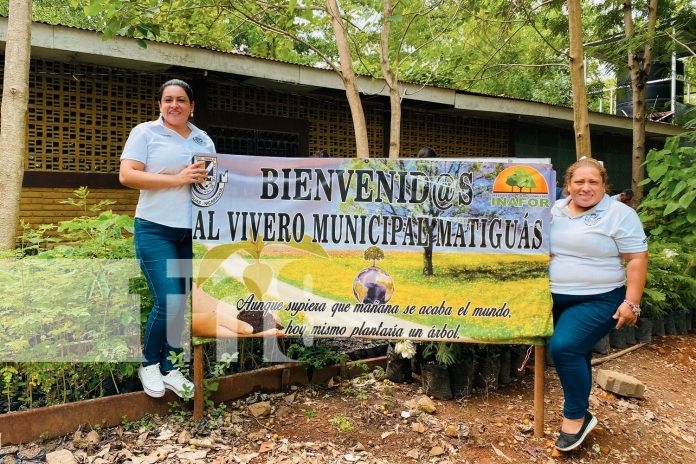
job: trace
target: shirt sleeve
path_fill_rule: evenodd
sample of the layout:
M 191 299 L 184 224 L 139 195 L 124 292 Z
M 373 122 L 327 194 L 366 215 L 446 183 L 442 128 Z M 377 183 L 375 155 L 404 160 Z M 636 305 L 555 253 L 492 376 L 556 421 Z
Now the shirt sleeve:
M 619 222 L 617 230 L 614 239 L 617 245 L 619 252 L 624 253 L 635 253 L 647 251 L 647 239 L 638 215 L 634 210 L 629 208 L 627 214 L 623 214 Z
M 210 137 L 206 134 L 206 138 L 207 144 L 206 142 L 206 147 L 209 153 L 217 153 L 215 148 L 214 143 Z
M 123 153 L 120 158 L 122 160 L 126 159 L 138 161 L 144 164 L 147 164 L 148 154 L 148 142 L 146 132 L 141 126 L 136 126 L 131 131 L 124 147 Z

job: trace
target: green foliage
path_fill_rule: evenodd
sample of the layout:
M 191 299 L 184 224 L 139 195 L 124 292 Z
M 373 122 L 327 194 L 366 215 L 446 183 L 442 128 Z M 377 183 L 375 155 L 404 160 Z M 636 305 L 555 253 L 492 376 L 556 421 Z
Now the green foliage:
M 646 286 L 641 304 L 647 316 L 658 316 L 662 314 L 680 310 L 687 310 L 696 307 L 696 253 L 693 248 L 677 243 L 664 243 L 656 242 L 650 244 L 649 249 L 650 256 Z
M 365 400 L 369 397 L 367 391 L 364 390 L 360 388 L 356 388 L 351 386 L 344 389 L 343 392 L 348 395 L 351 396 L 360 401 L 364 401 Z
M 301 344 L 294 344 L 290 345 L 287 351 L 287 355 L 294 360 L 307 363 L 310 366 L 315 369 L 327 366 L 338 364 L 346 360 L 346 355 L 338 352 L 326 345 L 316 342 L 310 346 L 305 346 Z
M 658 315 L 665 312 L 696 307 L 696 253 L 693 248 L 696 243 L 696 172 L 696 149 L 694 145 L 696 136 L 693 132 L 685 136 L 668 138 L 663 149 L 653 149 L 647 154 L 645 164 L 648 178 L 642 183 L 650 188 L 638 210 L 644 226 L 649 236 L 649 260 L 647 281 L 642 304 L 648 314 Z M 690 125 L 696 122 L 691 120 Z
M 468 0 L 446 1 L 405 0 L 394 3 L 394 11 L 385 21 L 382 2 L 371 0 L 341 0 L 340 6 L 349 40 L 355 68 L 358 73 L 378 78 L 382 77 L 380 36 L 383 22 L 388 22 L 391 29 L 388 58 L 395 76 L 400 80 L 565 104 L 570 103 L 570 81 L 567 69 L 567 23 L 559 0 L 544 2 L 497 0 L 476 1 Z M 338 52 L 331 23 L 324 2 L 301 2 L 282 0 L 259 2 L 252 0 L 145 0 L 138 2 L 126 0 L 73 0 L 72 4 L 84 7 L 83 13 L 107 38 L 122 35 L 245 53 L 267 58 L 323 68 L 337 68 Z
M 515 187 L 519 188 L 519 192 L 522 192 L 524 188 L 532 189 L 532 188 L 536 187 L 536 183 L 531 175 L 520 169 L 517 170 L 506 179 L 506 184 L 510 186 L 513 192 Z
M 568 28 L 563 1 L 457 0 L 403 0 L 394 3 L 394 13 L 387 18 L 391 31 L 388 55 L 395 75 L 405 81 L 442 86 L 495 95 L 503 95 L 562 105 L 571 105 L 571 87 L 567 64 Z M 146 46 L 144 39 L 155 39 L 180 44 L 200 46 L 323 68 L 337 66 L 338 55 L 333 32 L 324 2 L 228 0 L 33 0 L 33 15 L 35 20 L 103 31 L 105 40 L 118 35 L 139 38 L 141 46 Z M 380 34 L 383 21 L 382 3 L 375 0 L 340 0 L 340 6 L 349 36 L 356 72 L 377 78 L 382 77 L 380 62 Z M 621 2 L 589 2 L 584 6 L 583 23 L 586 43 L 618 36 L 606 45 L 594 48 L 617 67 L 624 64 L 628 46 L 644 43 L 645 0 L 634 2 L 637 37 L 630 43 L 624 39 Z M 678 32 L 693 26 L 693 9 L 688 0 L 659 1 L 656 56 L 668 56 L 678 44 L 669 37 L 672 26 Z M 603 78 L 598 60 L 588 60 L 589 92 Z M 7 0 L 0 0 L 0 14 L 7 14 Z
M 2 280 L 4 295 L 0 307 L 0 324 L 3 328 L 3 335 L 32 333 L 37 334 L 33 340 L 18 336 L 8 343 L 3 342 L 0 351 L 21 349 L 23 359 L 45 359 L 40 347 L 51 345 L 50 339 L 64 339 L 75 330 L 75 326 L 66 323 L 66 318 L 75 321 L 91 321 L 95 314 L 86 314 L 96 308 L 103 308 L 103 314 L 95 319 L 101 327 L 93 330 L 102 330 L 129 323 L 112 309 L 121 299 L 129 298 L 129 293 L 140 293 L 143 312 L 149 312 L 151 299 L 144 279 L 131 279 L 127 289 L 117 295 L 109 273 L 119 272 L 119 267 L 100 266 L 99 263 L 112 258 L 134 258 L 131 234 L 133 225 L 133 219 L 104 210 L 112 201 L 91 202 L 87 188 L 80 188 L 65 203 L 77 207 L 83 215 L 56 225 L 45 225 L 33 228 L 26 224 L 17 249 L 2 256 L 13 258 L 12 267 L 37 271 L 27 274 L 23 282 Z M 0 364 L 5 409 L 12 410 L 44 406 L 120 393 L 122 388 L 128 389 L 135 385 L 136 363 L 13 362 Z M 94 353 L 119 355 L 112 350 L 122 349 L 111 336 L 93 338 Z M 10 309 L 22 304 L 21 298 L 31 297 L 31 307 L 37 310 L 18 314 Z M 73 258 L 82 260 L 81 270 L 75 271 Z M 40 272 L 51 272 L 50 289 L 47 280 Z M 84 281 L 76 281 L 78 274 L 86 276 Z M 22 290 L 22 285 L 31 287 L 29 292 Z M 60 273 L 61 266 L 66 266 L 66 272 Z M 74 290 L 75 284 L 80 285 L 79 291 Z M 0 279 L 9 275 L 0 273 Z M 80 350 L 79 342 L 73 348 Z
M 73 5 L 75 0 L 32 0 L 32 20 L 43 22 L 50 24 L 58 24 L 87 29 L 95 29 L 96 25 L 89 18 L 85 16 L 83 10 Z M 9 0 L 0 0 L 0 15 L 7 16 L 8 12 Z
M 603 42 L 589 50 L 590 54 L 596 52 L 620 69 L 625 65 L 629 49 L 644 49 L 647 38 L 648 0 L 633 0 L 631 13 L 634 24 L 634 37 L 630 40 L 625 37 L 625 24 L 623 6 L 625 2 L 586 2 L 583 14 L 583 22 L 585 42 L 593 42 L 598 41 Z M 678 35 L 684 30 L 693 29 L 693 22 L 696 18 L 691 0 L 659 0 L 657 8 L 657 18 L 653 60 L 669 62 L 672 51 L 685 51 L 682 45 L 671 39 L 673 31 Z
M 439 364 L 447 366 L 454 364 L 457 360 L 456 355 L 456 343 L 442 342 L 430 342 L 425 345 L 423 352 L 423 360 L 434 359 Z
M 364 376 L 369 370 L 369 367 L 367 363 L 363 360 L 356 360 L 356 361 L 352 363 L 352 368 L 358 371 L 362 371 Z
M 667 140 L 664 148 L 659 150 L 653 149 L 646 156 L 646 165 L 647 177 L 642 184 L 648 186 L 649 190 L 640 205 L 639 212 L 642 221 L 650 236 L 664 242 L 679 241 L 689 246 L 696 244 L 696 209 L 694 201 L 696 197 L 696 148 L 682 143 L 683 137 L 672 137 Z
M 304 415 L 308 418 L 312 418 L 316 417 L 317 413 L 317 411 L 313 409 L 308 409 L 304 411 Z
M 156 428 L 156 423 L 151 415 L 147 415 L 139 420 L 132 421 L 128 420 L 127 416 L 123 416 L 121 425 L 124 431 L 134 432 L 141 433 L 151 431 Z
M 337 416 L 330 419 L 329 422 L 330 424 L 335 426 L 342 432 L 350 432 L 354 430 L 354 428 L 352 424 L 348 418 L 341 416 Z

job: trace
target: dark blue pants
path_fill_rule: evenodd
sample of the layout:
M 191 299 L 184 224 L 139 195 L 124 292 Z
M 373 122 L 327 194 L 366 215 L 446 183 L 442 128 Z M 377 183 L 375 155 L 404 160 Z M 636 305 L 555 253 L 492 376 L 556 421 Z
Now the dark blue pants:
M 174 367 L 168 357 L 173 353 L 178 354 L 182 352 L 181 341 L 184 325 L 185 311 L 191 273 L 192 245 L 191 229 L 174 228 L 136 218 L 135 223 L 134 241 L 136 255 L 154 300 L 154 305 L 148 318 L 144 338 L 144 366 L 160 363 L 160 368 L 163 373 L 171 371 Z
M 620 287 L 610 292 L 594 295 L 574 295 L 552 294 L 553 299 L 554 333 L 550 340 L 549 347 L 564 393 L 564 402 L 563 415 L 569 419 L 583 419 L 588 408 L 592 382 L 591 358 L 594 345 L 603 337 L 609 333 L 618 321 L 612 318 L 625 296 L 626 287 Z

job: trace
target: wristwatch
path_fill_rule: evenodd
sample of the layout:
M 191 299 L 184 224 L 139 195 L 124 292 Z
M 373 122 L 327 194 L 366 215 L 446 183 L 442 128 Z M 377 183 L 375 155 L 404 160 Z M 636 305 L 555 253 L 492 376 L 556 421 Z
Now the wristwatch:
M 640 316 L 641 310 L 640 305 L 632 302 L 624 298 L 623 302 L 627 304 L 631 309 L 636 316 Z

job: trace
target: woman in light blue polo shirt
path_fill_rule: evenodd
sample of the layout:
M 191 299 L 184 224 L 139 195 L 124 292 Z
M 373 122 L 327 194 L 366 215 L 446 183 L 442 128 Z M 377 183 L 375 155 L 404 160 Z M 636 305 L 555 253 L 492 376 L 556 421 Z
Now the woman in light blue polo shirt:
M 564 190 L 570 195 L 557 201 L 552 208 L 550 279 L 555 327 L 549 346 L 564 392 L 563 422 L 556 446 L 560 451 L 569 451 L 579 446 L 588 434 L 597 424 L 597 420 L 588 410 L 592 382 L 591 359 L 593 346 L 614 328 L 618 329 L 625 324 L 634 326 L 640 313 L 640 302 L 646 279 L 648 258 L 646 237 L 636 212 L 625 204 L 612 200 L 606 193 L 608 185 L 607 173 L 602 164 L 592 158 L 584 158 L 570 166 L 564 175 Z
M 154 305 L 148 319 L 144 336 L 143 365 L 137 370 L 145 392 L 151 397 L 163 397 L 166 388 L 180 395 L 193 392 L 193 384 L 171 363 L 172 354 L 180 355 L 187 292 L 187 279 L 191 274 L 190 263 L 192 253 L 190 184 L 204 182 L 207 173 L 202 163 L 191 163 L 194 153 L 215 153 L 214 144 L 207 134 L 189 122 L 195 106 L 193 92 L 189 85 L 183 81 L 175 79 L 162 84 L 157 95 L 161 115 L 157 120 L 143 123 L 132 129 L 121 156 L 119 179 L 122 184 L 141 191 L 136 210 L 134 241 L 137 257 L 154 299 Z

